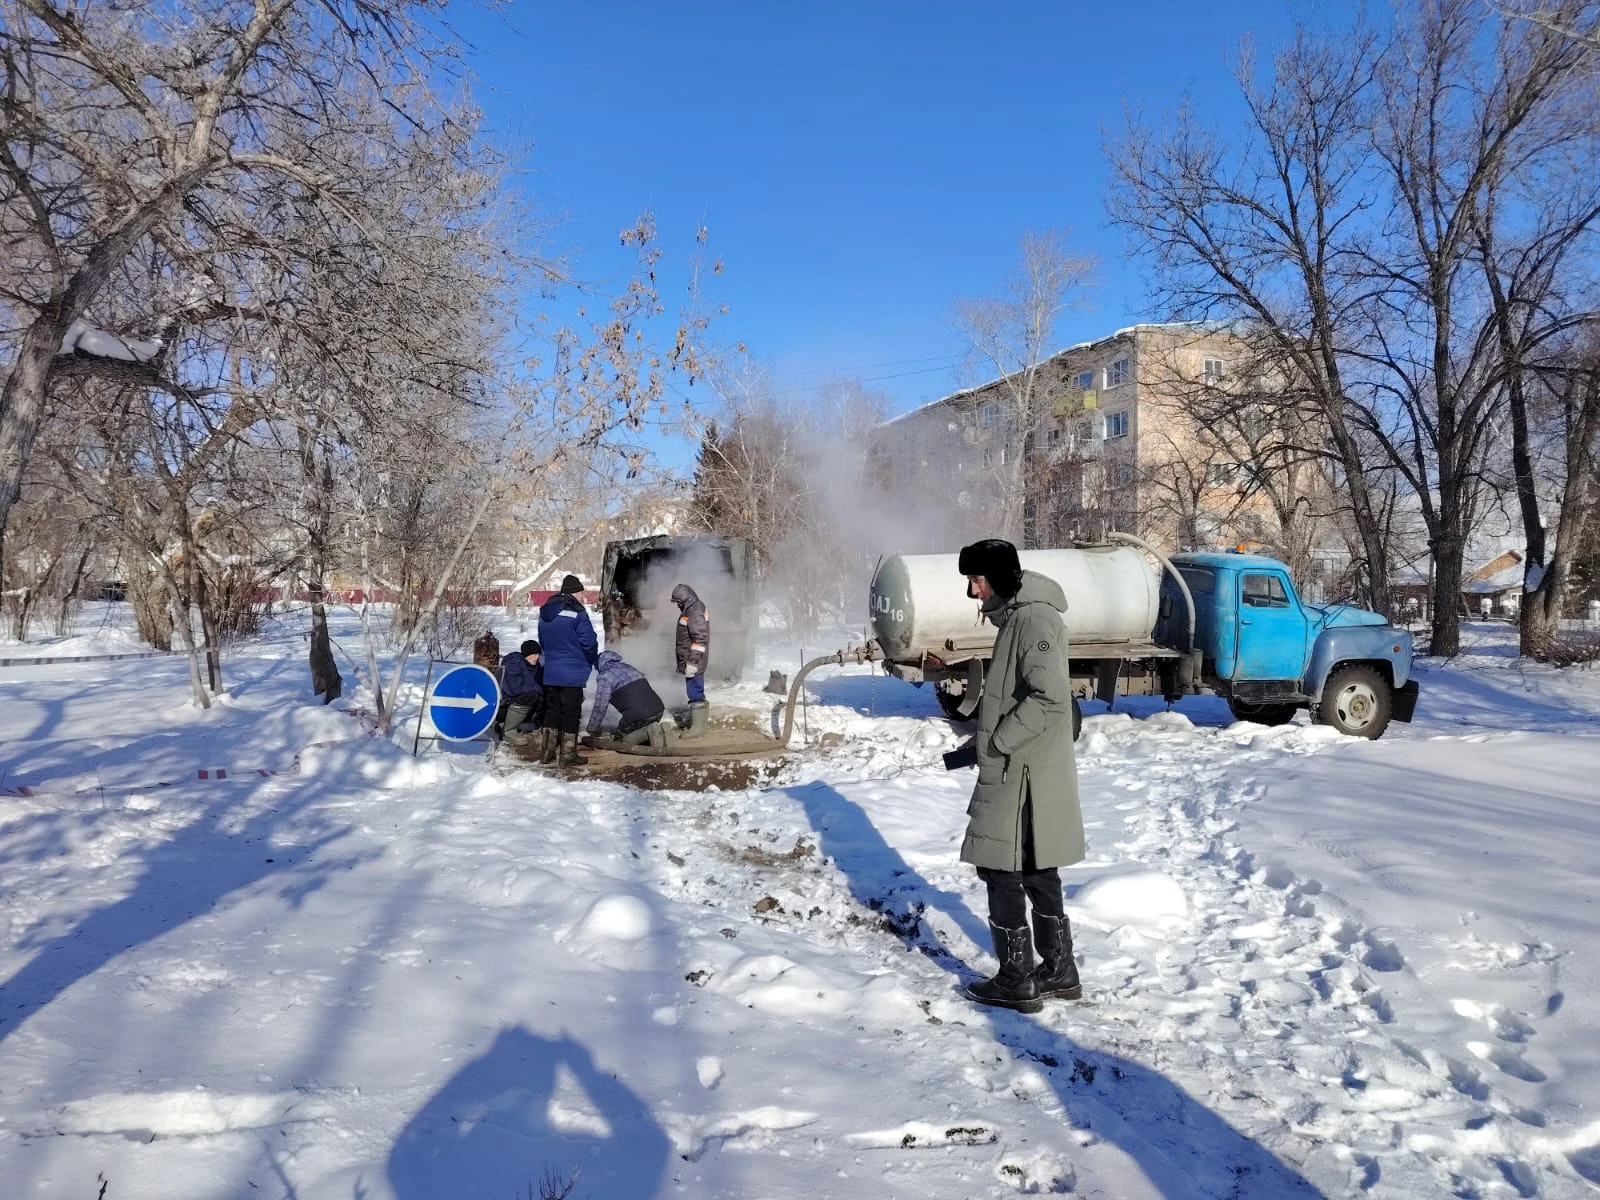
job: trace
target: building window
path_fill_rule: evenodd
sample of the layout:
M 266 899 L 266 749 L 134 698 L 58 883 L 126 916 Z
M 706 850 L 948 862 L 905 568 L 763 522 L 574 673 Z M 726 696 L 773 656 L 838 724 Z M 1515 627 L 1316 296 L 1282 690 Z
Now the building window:
M 993 428 L 998 423 L 999 409 L 997 404 L 990 403 L 983 406 L 981 413 L 981 423 L 983 428 L 988 429 Z
M 1009 458 L 1009 446 L 1001 445 L 999 453 L 999 460 L 1001 465 L 1007 465 Z
M 1106 438 L 1111 439 L 1126 436 L 1129 431 L 1129 413 L 1125 410 L 1106 413 Z
M 987 469 L 993 467 L 993 451 L 986 447 L 983 452 L 983 467 Z
M 1239 469 L 1238 464 L 1229 462 L 1209 463 L 1206 468 L 1205 483 L 1206 487 L 1225 487 L 1235 482 L 1238 477 Z
M 1128 358 L 1122 358 L 1106 366 L 1104 370 L 1104 388 L 1109 389 L 1126 384 L 1128 377 Z
M 1048 430 L 1046 436 L 1047 446 L 1053 446 L 1057 444 L 1060 438 L 1061 430 L 1053 427 Z
M 1206 358 L 1204 362 L 1204 383 L 1209 386 L 1218 386 L 1225 377 L 1225 365 L 1223 360 L 1215 358 Z
M 1089 391 L 1094 389 L 1094 371 L 1081 371 L 1077 376 L 1076 383 L 1079 391 Z
M 1116 476 L 1118 485 L 1127 485 L 1132 483 L 1134 478 L 1134 465 L 1130 462 L 1122 462 L 1117 465 Z

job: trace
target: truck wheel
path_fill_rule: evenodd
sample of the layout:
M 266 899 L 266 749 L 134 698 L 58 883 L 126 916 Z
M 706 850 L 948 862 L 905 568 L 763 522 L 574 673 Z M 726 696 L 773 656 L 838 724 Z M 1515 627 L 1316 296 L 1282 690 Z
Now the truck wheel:
M 1376 739 L 1386 730 L 1392 716 L 1392 693 L 1389 685 L 1378 671 L 1368 666 L 1351 665 L 1339 668 L 1325 682 L 1320 701 L 1316 707 L 1315 718 L 1318 722 L 1329 725 L 1348 735 Z
M 1228 701 L 1228 705 L 1235 719 L 1270 726 L 1280 726 L 1291 722 L 1300 706 L 1292 703 L 1254 703 L 1230 697 Z
M 953 687 L 942 681 L 935 685 L 935 692 L 940 706 L 945 715 L 952 720 L 970 720 L 975 718 L 976 712 L 970 717 L 963 718 L 959 710 L 965 699 L 965 688 L 963 683 L 957 682 Z

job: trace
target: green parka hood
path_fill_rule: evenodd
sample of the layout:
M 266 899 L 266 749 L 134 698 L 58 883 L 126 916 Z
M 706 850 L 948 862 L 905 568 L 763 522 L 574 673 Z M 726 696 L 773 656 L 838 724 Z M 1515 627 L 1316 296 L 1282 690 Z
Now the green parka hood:
M 1025 570 L 1022 575 L 1022 583 L 1016 595 L 1009 599 L 997 595 L 983 605 L 983 611 L 992 623 L 999 626 L 1006 620 L 1008 611 L 1018 606 L 1038 603 L 1047 605 L 1063 615 L 1067 610 L 1067 600 L 1063 590 L 1055 580 L 1035 572 Z

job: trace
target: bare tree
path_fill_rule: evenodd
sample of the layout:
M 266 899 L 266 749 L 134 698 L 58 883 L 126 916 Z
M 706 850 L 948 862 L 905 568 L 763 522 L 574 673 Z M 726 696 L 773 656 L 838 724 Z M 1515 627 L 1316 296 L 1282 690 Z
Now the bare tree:
M 1096 267 L 1094 258 L 1071 251 L 1067 229 L 1023 235 L 1020 267 L 998 296 L 961 303 L 955 319 L 969 345 L 968 366 L 976 374 L 995 381 L 994 394 L 1004 412 L 997 431 L 999 452 L 990 451 L 989 465 L 996 478 L 998 498 L 994 534 L 1023 544 L 1030 488 L 1028 477 L 1033 435 L 1051 406 L 1056 381 L 1043 369 L 1053 353 L 1056 324 L 1063 313 L 1086 303 Z
M 724 406 L 719 420 L 705 428 L 694 488 L 694 509 L 704 529 L 750 540 L 765 594 L 782 607 L 789 630 L 802 637 L 814 637 L 825 619 L 846 619 L 865 588 L 876 556 L 884 551 L 878 528 L 864 515 L 872 511 L 867 447 L 870 433 L 885 413 L 885 399 L 848 378 L 829 382 L 809 394 L 777 392 L 764 372 L 746 363 L 722 383 Z
M 1426 525 L 1435 569 L 1431 651 L 1456 653 L 1466 534 L 1485 499 L 1483 466 L 1503 396 L 1504 373 L 1491 310 L 1472 267 L 1482 222 L 1514 223 L 1539 202 L 1485 210 L 1484 197 L 1494 188 L 1534 196 L 1562 177 L 1582 128 L 1589 83 L 1578 69 L 1584 49 L 1537 25 L 1507 26 L 1473 0 L 1439 0 L 1407 15 L 1385 39 L 1364 28 L 1323 37 L 1302 30 L 1276 60 L 1270 84 L 1257 86 L 1248 54 L 1238 72 L 1252 118 L 1244 143 L 1232 148 L 1185 113 L 1161 136 L 1133 124 L 1114 154 L 1117 185 L 1112 212 L 1157 259 L 1164 304 L 1182 316 L 1246 317 L 1273 338 L 1325 430 L 1365 558 L 1370 603 L 1388 612 L 1387 554 L 1373 489 L 1375 469 L 1398 475 Z
M 1514 2 L 1495 5 L 1506 17 L 1526 20 L 1553 32 L 1594 49 L 1600 49 L 1600 6 L 1592 0 L 1514 0 Z
M 437 4 L 399 0 L 264 0 L 251 6 L 227 0 L 188 0 L 133 21 L 119 7 L 43 0 L 6 0 L 0 10 L 0 58 L 6 69 L 0 104 L 0 245 L 8 269 L 0 283 L 5 345 L 11 361 L 0 395 L 0 529 L 4 528 L 19 485 L 77 322 L 89 317 L 110 326 L 158 382 L 168 346 L 134 347 L 134 335 L 159 336 L 166 313 L 125 309 L 120 329 L 102 308 L 108 288 L 140 249 L 159 243 L 179 258 L 238 221 L 247 231 L 258 214 L 272 215 L 285 202 L 331 211 L 359 209 L 366 176 L 361 156 L 407 131 L 441 124 L 426 78 L 431 66 L 448 62 L 451 46 L 435 37 Z M 207 303 L 212 297 L 181 274 L 179 303 Z

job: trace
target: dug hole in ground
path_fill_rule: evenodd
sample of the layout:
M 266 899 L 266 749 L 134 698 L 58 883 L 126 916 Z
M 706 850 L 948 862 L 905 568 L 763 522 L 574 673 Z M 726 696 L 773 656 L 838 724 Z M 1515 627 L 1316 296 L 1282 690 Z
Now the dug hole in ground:
M 1043 1194 L 1118 1197 L 1579 1197 L 1600 1194 L 1600 884 L 1600 671 L 1543 669 L 1516 659 L 1509 628 L 1474 625 L 1460 660 L 1422 665 L 1419 719 L 1371 744 L 1318 727 L 1237 725 L 1214 698 L 1087 707 L 1079 768 L 1090 858 L 1065 873 L 1087 998 L 1031 1017 L 970 1005 L 960 987 L 993 969 L 981 888 L 957 858 L 972 773 L 944 773 L 939 756 L 963 737 L 923 692 L 859 667 L 816 674 L 797 751 L 767 787 L 666 792 L 541 772 L 470 746 L 410 748 L 424 664 L 413 664 L 392 738 L 366 736 L 369 684 L 347 678 L 347 699 L 326 709 L 308 698 L 303 618 L 277 620 L 225 661 L 230 692 L 208 712 L 192 707 L 182 658 L 4 667 L 0 680 L 0 1196 L 121 1200 L 524 1197 L 571 1184 L 572 1197 L 948 1198 Z M 88 606 L 76 637 L 0 650 L 10 659 L 138 650 L 118 605 Z M 746 684 L 712 690 L 713 704 L 768 714 L 767 669 L 794 670 L 799 652 L 772 643 Z M 360 644 L 353 620 L 333 629 L 344 648 Z

